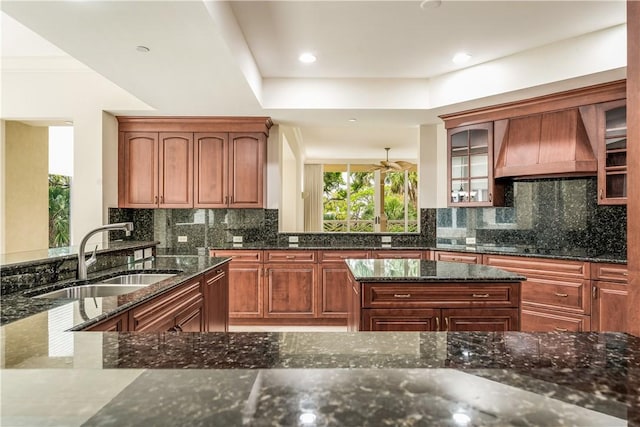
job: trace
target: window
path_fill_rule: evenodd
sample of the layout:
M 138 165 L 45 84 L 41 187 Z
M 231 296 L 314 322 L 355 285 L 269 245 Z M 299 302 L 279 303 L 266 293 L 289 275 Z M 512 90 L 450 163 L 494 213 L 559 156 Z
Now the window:
M 389 233 L 406 232 L 418 232 L 418 205 L 417 201 L 418 187 L 417 171 L 371 171 L 371 165 L 343 164 L 323 165 L 323 231 L 328 232 L 385 232 Z

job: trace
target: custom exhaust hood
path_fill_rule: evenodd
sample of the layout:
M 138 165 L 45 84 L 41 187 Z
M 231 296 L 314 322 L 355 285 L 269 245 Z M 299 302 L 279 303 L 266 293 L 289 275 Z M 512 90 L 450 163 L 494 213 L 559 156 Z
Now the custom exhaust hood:
M 596 140 L 592 130 L 585 128 L 582 114 L 590 114 L 589 109 L 573 108 L 564 110 L 494 121 L 494 130 L 495 178 L 521 178 L 594 175 L 597 173 L 597 160 L 592 142 Z

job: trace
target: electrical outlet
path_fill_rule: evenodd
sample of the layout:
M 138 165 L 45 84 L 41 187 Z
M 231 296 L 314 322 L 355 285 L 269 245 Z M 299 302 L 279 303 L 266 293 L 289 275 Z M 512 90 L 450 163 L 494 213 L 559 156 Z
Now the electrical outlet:
M 384 243 L 391 243 L 391 236 L 381 236 L 381 242 Z
M 134 253 L 134 261 L 137 261 L 143 259 L 143 250 L 141 249 L 139 250 L 135 250 Z
M 242 243 L 243 241 L 243 236 L 233 236 L 232 238 L 232 242 L 235 243 Z
M 188 242 L 188 237 L 186 236 L 178 236 L 178 242 L 183 243 Z
M 476 243 L 476 238 L 474 237 L 466 237 L 466 244 L 469 245 L 475 245 Z
M 291 243 L 298 243 L 299 241 L 299 237 L 297 236 L 289 236 L 288 240 L 290 244 Z
M 153 248 L 145 248 L 144 251 L 144 257 L 145 259 L 149 258 L 153 256 Z

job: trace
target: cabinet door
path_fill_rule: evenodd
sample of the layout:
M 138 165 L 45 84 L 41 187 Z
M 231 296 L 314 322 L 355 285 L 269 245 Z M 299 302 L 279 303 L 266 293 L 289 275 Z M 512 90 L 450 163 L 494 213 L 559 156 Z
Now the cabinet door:
M 229 318 L 262 318 L 264 313 L 263 308 L 263 273 L 262 264 L 256 263 L 236 262 L 232 261 L 229 266 Z
M 158 133 L 148 132 L 121 132 L 119 143 L 119 206 L 131 208 L 155 208 L 158 204 Z
M 449 177 L 448 182 L 449 206 L 492 206 L 501 203 L 502 194 L 495 194 L 495 185 L 493 178 L 493 122 L 459 127 L 448 130 L 448 167 Z
M 627 134 L 626 111 L 626 100 L 620 100 L 597 105 L 598 119 L 598 204 L 626 204 L 627 200 Z
M 193 133 L 160 133 L 159 136 L 159 193 L 160 195 L 159 206 L 165 208 L 182 208 L 193 207 Z
M 205 330 L 205 320 L 204 301 L 202 296 L 191 301 L 191 303 L 178 311 L 175 315 L 175 326 L 170 330 L 181 332 L 201 332 Z
M 205 275 L 205 300 L 206 326 L 205 330 L 209 332 L 226 332 L 228 329 L 228 303 L 229 299 L 228 292 L 228 266 L 223 266 Z
M 360 330 L 365 331 L 411 331 L 415 332 L 430 331 L 436 331 L 440 330 L 440 310 L 436 309 L 364 309 L 361 311 L 362 321 Z
M 458 331 L 475 331 L 488 332 L 519 331 L 519 309 L 444 309 L 442 315 L 445 326 L 445 330 L 453 332 Z
M 303 317 L 315 317 L 315 309 L 316 268 L 316 264 L 292 264 L 265 264 L 266 271 L 265 296 L 266 300 L 265 317 L 272 318 Z
M 318 311 L 319 317 L 334 317 L 345 318 L 347 314 L 349 297 L 351 289 L 348 283 L 348 269 L 344 263 L 324 263 L 320 265 L 319 290 L 319 294 L 317 298 L 319 303 Z
M 229 171 L 230 177 L 229 206 L 241 208 L 263 208 L 265 163 L 266 137 L 261 133 L 250 133 L 246 134 L 232 133 L 229 136 Z
M 593 282 L 592 319 L 592 329 L 599 332 L 612 331 L 620 332 L 625 331 L 626 321 L 628 288 L 627 284 L 600 281 Z
M 194 173 L 194 207 L 218 208 L 227 206 L 228 202 L 228 161 L 229 157 L 228 150 L 228 133 L 196 133 L 194 137 L 195 150 Z

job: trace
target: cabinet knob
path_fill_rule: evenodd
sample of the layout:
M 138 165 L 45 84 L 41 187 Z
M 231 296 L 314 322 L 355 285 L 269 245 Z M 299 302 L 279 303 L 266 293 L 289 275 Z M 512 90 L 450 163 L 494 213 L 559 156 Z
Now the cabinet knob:
M 449 318 L 447 317 L 445 317 L 445 331 L 448 331 L 449 329 Z
M 163 204 L 164 204 L 164 197 L 162 194 L 160 197 L 160 203 Z
M 492 202 L 492 193 L 490 192 L 488 196 L 489 203 L 490 202 Z
M 154 203 L 157 204 L 158 202 L 158 196 L 154 196 Z
M 440 331 L 440 321 L 439 317 L 435 317 L 436 323 L 436 331 Z

